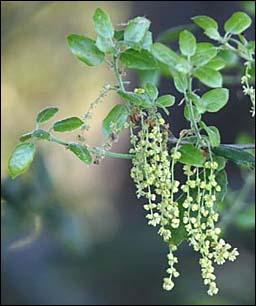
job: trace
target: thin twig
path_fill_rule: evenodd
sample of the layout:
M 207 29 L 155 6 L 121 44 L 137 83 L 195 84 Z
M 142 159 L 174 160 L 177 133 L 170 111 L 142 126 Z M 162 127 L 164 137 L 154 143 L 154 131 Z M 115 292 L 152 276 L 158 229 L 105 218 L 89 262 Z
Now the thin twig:
M 250 149 L 255 149 L 255 144 L 220 144 L 223 146 L 230 148 L 234 148 L 243 150 Z M 168 142 L 172 144 L 176 144 L 178 140 L 176 137 L 172 136 L 168 139 Z M 182 143 L 180 144 L 191 144 L 191 142 L 184 140 L 180 142 Z

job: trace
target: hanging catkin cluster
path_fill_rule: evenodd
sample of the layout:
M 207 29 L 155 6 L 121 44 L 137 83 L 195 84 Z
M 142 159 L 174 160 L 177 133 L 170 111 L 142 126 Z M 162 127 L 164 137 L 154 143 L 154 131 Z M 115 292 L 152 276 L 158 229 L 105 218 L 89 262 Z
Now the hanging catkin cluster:
M 237 249 L 231 249 L 231 245 L 220 239 L 221 229 L 215 226 L 215 224 L 218 220 L 219 216 L 217 212 L 215 212 L 214 207 L 216 203 L 216 193 L 221 192 L 221 187 L 217 184 L 215 172 L 218 170 L 218 163 L 214 161 L 207 161 L 204 165 L 203 169 L 196 167 L 192 168 L 191 166 L 186 165 L 183 167 L 184 173 L 187 177 L 186 183 L 180 187 L 186 194 L 186 198 L 183 203 L 183 207 L 185 210 L 183 220 L 188 235 L 188 239 L 194 250 L 200 253 L 201 257 L 199 262 L 201 267 L 202 277 L 204 280 L 204 284 L 209 286 L 208 294 L 213 295 L 219 293 L 215 281 L 213 262 L 221 265 L 227 260 L 234 261 L 238 253 Z
M 216 285 L 214 271 L 213 263 L 222 264 L 227 260 L 234 261 L 238 253 L 237 249 L 232 249 L 230 244 L 226 243 L 220 236 L 222 230 L 214 225 L 218 220 L 219 214 L 213 209 L 216 202 L 216 193 L 221 192 L 221 188 L 216 179 L 216 173 L 218 169 L 218 163 L 214 161 L 206 161 L 203 167 L 193 167 L 189 165 L 184 165 L 183 170 L 186 177 L 185 183 L 180 186 L 180 182 L 175 179 L 175 166 L 181 157 L 178 145 L 169 153 L 168 146 L 168 133 L 165 127 L 165 122 L 159 113 L 154 113 L 146 117 L 146 114 L 141 112 L 140 116 L 141 124 L 141 130 L 135 135 L 131 127 L 131 141 L 132 147 L 130 151 L 134 156 L 132 163 L 131 176 L 135 183 L 137 190 L 137 198 L 144 197 L 146 200 L 144 207 L 147 213 L 148 224 L 159 228 L 158 233 L 168 245 L 169 249 L 168 260 L 168 277 L 164 278 L 163 288 L 170 291 L 174 286 L 173 277 L 178 277 L 179 273 L 174 266 L 179 260 L 172 254 L 178 247 L 170 242 L 172 237 L 172 230 L 178 228 L 182 222 L 185 227 L 190 245 L 201 255 L 200 264 L 204 284 L 209 286 L 208 294 L 213 295 L 218 293 L 218 289 Z M 176 194 L 180 191 L 184 193 L 184 199 L 182 202 L 183 216 L 181 220 Z
M 175 284 L 172 281 L 172 277 L 178 277 L 179 274 L 173 265 L 179 260 L 171 253 L 176 250 L 176 246 L 168 243 L 172 235 L 172 230 L 178 227 L 180 223 L 178 204 L 174 199 L 174 195 L 178 192 L 179 182 L 175 180 L 173 174 L 174 170 L 175 158 L 172 163 L 169 158 L 168 147 L 167 148 L 168 133 L 165 128 L 165 124 L 164 120 L 159 113 L 155 113 L 145 120 L 143 112 L 141 115 L 141 129 L 137 135 L 134 135 L 132 131 L 131 140 L 132 147 L 129 152 L 134 154 L 133 162 L 133 166 L 131 170 L 131 175 L 137 188 L 137 198 L 145 197 L 147 201 L 144 205 L 144 208 L 147 212 L 146 218 L 148 219 L 148 224 L 154 226 L 159 226 L 158 233 L 169 246 L 170 251 L 168 257 L 169 268 L 167 270 L 169 277 L 165 278 L 163 286 L 166 290 L 171 290 Z

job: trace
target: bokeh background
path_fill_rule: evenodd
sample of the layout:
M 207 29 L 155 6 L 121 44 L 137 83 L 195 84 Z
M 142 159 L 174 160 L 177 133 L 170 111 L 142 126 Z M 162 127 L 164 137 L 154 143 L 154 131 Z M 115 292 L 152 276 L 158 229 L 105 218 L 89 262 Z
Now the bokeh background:
M 18 141 L 20 135 L 32 129 L 37 111 L 51 104 L 61 109 L 57 118 L 84 113 L 104 84 L 114 82 L 112 72 L 104 65 L 94 68 L 87 67 L 72 56 L 67 47 L 65 37 L 71 33 L 79 33 L 94 37 L 92 17 L 95 8 L 101 7 L 109 12 L 115 25 L 138 15 L 147 16 L 152 22 L 152 31 L 155 39 L 166 29 L 189 23 L 192 16 L 205 14 L 213 17 L 221 24 L 235 11 L 245 9 L 254 20 L 253 2 L 245 1 L 52 1 L 1 1 L 1 8 L 1 111 L 1 188 L 1 299 L 3 305 L 94 305 L 255 305 L 255 291 L 254 192 L 254 175 L 247 170 L 228 165 L 229 180 L 231 188 L 223 207 L 223 224 L 227 238 L 233 245 L 238 247 L 241 255 L 235 263 L 228 263 L 216 269 L 220 293 L 217 297 L 208 297 L 201 279 L 197 256 L 186 243 L 182 244 L 179 251 L 181 276 L 177 280 L 175 290 L 165 293 L 161 287 L 166 265 L 166 247 L 154 230 L 147 226 L 141 203 L 135 198 L 135 190 L 129 175 L 130 161 L 106 158 L 100 165 L 86 167 L 71 154 L 56 145 L 42 144 L 30 171 L 13 181 L 8 177 L 7 164 L 10 153 Z M 232 91 L 231 102 L 221 113 L 206 116 L 206 122 L 220 127 L 223 142 L 232 143 L 236 141 L 249 142 L 254 138 L 254 123 L 248 114 L 250 105 L 247 99 L 242 97 L 238 71 L 231 71 L 225 81 Z M 87 137 L 90 144 L 99 145 L 104 141 L 101 129 L 102 120 L 119 98 L 110 94 L 95 111 Z M 172 124 L 175 133 L 185 127 L 182 108 L 177 106 L 168 119 Z M 124 132 L 118 144 L 113 147 L 114 151 L 127 152 L 129 145 L 128 135 Z M 160 93 L 174 92 L 170 80 L 166 79 L 160 81 Z M 126 77 L 132 80 L 131 87 L 139 83 L 136 75 L 129 73 Z M 247 34 L 251 40 L 255 34 L 250 29 Z M 199 30 L 197 37 L 204 39 Z

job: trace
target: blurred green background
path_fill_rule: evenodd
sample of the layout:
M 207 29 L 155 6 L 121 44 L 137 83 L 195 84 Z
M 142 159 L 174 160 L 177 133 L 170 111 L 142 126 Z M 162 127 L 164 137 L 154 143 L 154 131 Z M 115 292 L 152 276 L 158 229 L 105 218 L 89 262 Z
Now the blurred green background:
M 150 305 L 255 305 L 255 293 L 254 192 L 254 176 L 247 170 L 228 165 L 229 180 L 231 188 L 226 200 L 220 207 L 223 211 L 223 222 L 228 240 L 239 249 L 241 255 L 235 263 L 228 263 L 216 269 L 220 293 L 217 297 L 209 298 L 201 279 L 197 255 L 184 243 L 179 250 L 181 276 L 177 280 L 175 291 L 165 293 L 161 287 L 166 265 L 166 247 L 154 230 L 147 226 L 141 203 L 136 199 L 134 187 L 129 176 L 130 162 L 123 160 L 106 159 L 100 165 L 87 167 L 69 153 L 56 145 L 40 144 L 40 151 L 30 172 L 12 181 L 7 175 L 7 162 L 10 153 L 18 141 L 20 135 L 32 129 L 37 111 L 51 104 L 60 108 L 59 117 L 83 114 L 105 84 L 114 82 L 112 73 L 104 64 L 94 69 L 87 67 L 73 57 L 67 47 L 65 37 L 71 33 L 79 33 L 94 37 L 92 17 L 94 11 L 98 6 L 109 12 L 115 25 L 137 15 L 144 15 L 152 20 L 152 30 L 155 38 L 166 29 L 190 22 L 190 16 L 208 14 L 221 23 L 234 12 L 243 8 L 253 14 L 251 2 L 225 1 L 67 1 L 1 1 L 1 59 L 3 64 L 1 70 L 2 125 L 1 134 L 1 213 L 2 217 L 1 250 L 1 297 L 3 305 L 51 305 L 55 304 L 74 305 L 92 304 Z M 207 117 L 208 122 L 219 126 L 225 142 L 250 142 L 254 137 L 253 120 L 248 116 L 249 101 L 241 95 L 240 83 L 231 86 L 234 101 L 223 113 Z M 87 136 L 90 145 L 102 144 L 101 122 L 104 117 L 118 100 L 117 95 L 109 95 L 96 110 L 91 123 L 91 129 Z M 172 115 L 176 131 L 184 127 L 182 112 L 178 106 Z M 124 133 L 113 151 L 127 152 L 129 145 L 128 134 Z M 173 90 L 168 79 L 161 82 L 161 92 Z M 136 84 L 136 76 L 130 73 L 132 85 Z M 253 37 L 252 30 L 247 36 Z

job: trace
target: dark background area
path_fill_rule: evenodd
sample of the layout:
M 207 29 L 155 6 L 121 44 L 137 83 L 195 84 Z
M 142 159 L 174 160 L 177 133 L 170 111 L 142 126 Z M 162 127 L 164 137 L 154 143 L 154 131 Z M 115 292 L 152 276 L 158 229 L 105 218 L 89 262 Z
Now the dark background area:
M 255 305 L 255 277 L 254 273 L 255 255 L 254 228 L 242 229 L 230 222 L 225 233 L 226 239 L 241 252 L 238 260 L 216 268 L 217 280 L 220 290 L 218 297 L 208 297 L 201 279 L 198 257 L 185 242 L 178 250 L 180 276 L 172 292 L 163 291 L 161 286 L 166 267 L 166 247 L 154 229 L 147 226 L 141 203 L 135 196 L 135 189 L 129 176 L 130 162 L 123 160 L 106 160 L 97 167 L 86 168 L 58 148 L 49 148 L 43 145 L 31 170 L 25 175 L 13 181 L 7 175 L 6 166 L 8 157 L 20 134 L 31 128 L 34 116 L 39 109 L 53 104 L 61 107 L 66 114 L 83 112 L 106 81 L 113 79 L 105 68 L 86 69 L 76 61 L 68 51 L 65 42 L 66 33 L 92 33 L 92 13 L 98 6 L 106 9 L 113 18 L 116 24 L 138 15 L 148 17 L 152 22 L 151 29 L 155 38 L 166 29 L 190 22 L 190 18 L 197 15 L 209 15 L 217 20 L 220 25 L 234 12 L 243 9 L 240 1 L 105 1 L 63 2 L 45 1 L 18 2 L 4 1 L 1 5 L 1 23 L 2 27 L 1 56 L 3 62 L 2 73 L 2 154 L 2 179 L 1 292 L 2 305 L 83 305 L 87 304 L 106 305 Z M 230 102 L 220 113 L 207 115 L 204 119 L 208 124 L 218 126 L 224 143 L 234 143 L 241 132 L 249 139 L 254 137 L 254 121 L 249 115 L 250 105 L 248 99 L 242 96 L 239 82 L 228 86 L 231 92 Z M 231 193 L 240 192 L 248 182 L 249 173 L 229 164 L 228 170 Z M 98 135 L 102 119 L 116 100 L 108 100 L 95 115 L 91 130 L 90 142 L 98 142 L 102 140 Z M 176 106 L 168 119 L 175 134 L 186 126 L 183 117 L 183 108 Z M 160 93 L 176 93 L 169 79 L 161 79 Z M 126 133 L 114 150 L 126 152 L 129 146 L 128 137 Z M 253 203 L 254 199 L 253 188 L 244 200 Z M 132 87 L 138 83 L 137 77 L 132 72 Z M 198 40 L 206 40 L 199 30 L 196 34 Z M 246 33 L 248 38 L 253 39 L 254 34 L 251 30 Z

